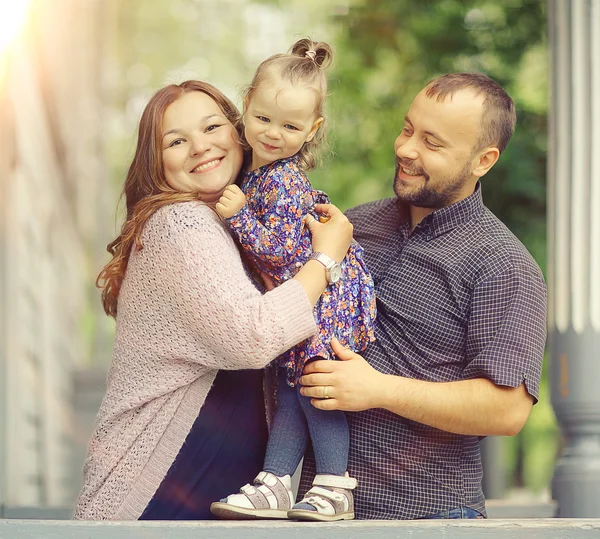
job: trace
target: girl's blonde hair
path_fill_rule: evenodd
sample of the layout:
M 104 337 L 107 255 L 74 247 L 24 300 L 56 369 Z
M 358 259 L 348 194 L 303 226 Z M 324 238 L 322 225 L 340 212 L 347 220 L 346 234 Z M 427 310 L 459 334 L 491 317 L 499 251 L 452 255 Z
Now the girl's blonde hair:
M 266 59 L 259 65 L 251 82 L 246 88 L 243 95 L 245 110 L 253 94 L 260 85 L 274 73 L 290 84 L 301 84 L 309 87 L 315 91 L 316 98 L 315 115 L 324 118 L 314 137 L 305 143 L 299 152 L 300 164 L 304 170 L 311 170 L 317 166 L 317 149 L 322 149 L 325 141 L 325 130 L 326 118 L 323 108 L 328 86 L 324 70 L 331 65 L 333 58 L 333 51 L 330 45 L 324 42 L 315 42 L 305 37 L 295 43 L 288 54 L 276 54 Z M 243 141 L 248 149 L 247 141 L 244 136 Z

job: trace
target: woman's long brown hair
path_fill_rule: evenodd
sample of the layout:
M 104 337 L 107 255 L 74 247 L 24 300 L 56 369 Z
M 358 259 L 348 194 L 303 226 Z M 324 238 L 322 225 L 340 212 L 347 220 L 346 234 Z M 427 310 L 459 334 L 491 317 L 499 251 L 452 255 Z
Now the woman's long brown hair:
M 217 89 L 210 84 L 199 81 L 187 81 L 179 85 L 170 85 L 160 90 L 151 98 L 142 115 L 135 154 L 127 174 L 122 194 L 125 198 L 127 214 L 119 235 L 106 247 L 112 258 L 101 271 L 96 281 L 96 286 L 102 290 L 102 304 L 107 315 L 116 317 L 118 298 L 132 248 L 142 249 L 141 233 L 147 220 L 160 208 L 171 203 L 198 200 L 194 193 L 186 193 L 175 190 L 168 185 L 164 174 L 162 158 L 162 121 L 166 108 L 185 93 L 198 91 L 206 94 L 214 100 L 221 109 L 228 120 L 235 126 L 239 125 L 239 112 L 233 103 Z

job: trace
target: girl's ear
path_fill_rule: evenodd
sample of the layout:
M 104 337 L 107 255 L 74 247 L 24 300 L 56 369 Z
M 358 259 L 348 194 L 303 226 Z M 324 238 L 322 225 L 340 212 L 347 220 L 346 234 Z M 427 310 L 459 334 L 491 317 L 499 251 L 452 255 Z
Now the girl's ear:
M 319 117 L 314 123 L 307 137 L 306 141 L 309 142 L 313 139 L 318 130 L 322 123 L 323 123 L 324 119 L 323 117 Z

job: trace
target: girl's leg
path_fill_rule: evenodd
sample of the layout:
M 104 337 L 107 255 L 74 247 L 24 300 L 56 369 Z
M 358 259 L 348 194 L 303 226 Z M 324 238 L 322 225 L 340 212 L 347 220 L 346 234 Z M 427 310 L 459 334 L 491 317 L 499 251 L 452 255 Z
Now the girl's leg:
M 340 411 L 323 411 L 312 406 L 309 398 L 303 397 L 299 394 L 299 398 L 307 419 L 316 461 L 317 474 L 313 481 L 313 487 L 307 492 L 302 500 L 294 505 L 292 510 L 288 512 L 288 518 L 312 521 L 333 521 L 354 519 L 354 500 L 353 491 L 356 487 L 356 479 L 349 477 L 347 473 L 349 442 L 349 433 L 345 414 Z
M 296 389 L 287 385 L 285 369 L 279 369 L 278 378 L 278 402 L 273 424 L 270 433 L 265 457 L 264 470 L 280 477 L 293 474 L 304 454 L 307 445 L 308 435 L 307 421 L 298 400 L 299 394 Z
M 326 411 L 315 408 L 310 402 L 310 398 L 302 396 L 298 390 L 297 394 L 307 421 L 315 457 L 317 474 L 326 474 L 344 476 L 347 469 L 349 445 L 349 431 L 346 416 L 342 411 Z

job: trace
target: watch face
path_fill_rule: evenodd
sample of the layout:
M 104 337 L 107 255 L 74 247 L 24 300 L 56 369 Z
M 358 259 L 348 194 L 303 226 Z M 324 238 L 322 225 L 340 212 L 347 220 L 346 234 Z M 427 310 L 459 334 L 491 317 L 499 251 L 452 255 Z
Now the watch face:
M 331 283 L 335 283 L 336 282 L 340 279 L 341 275 L 341 265 L 337 263 L 332 267 L 330 268 L 329 273 L 329 279 Z

